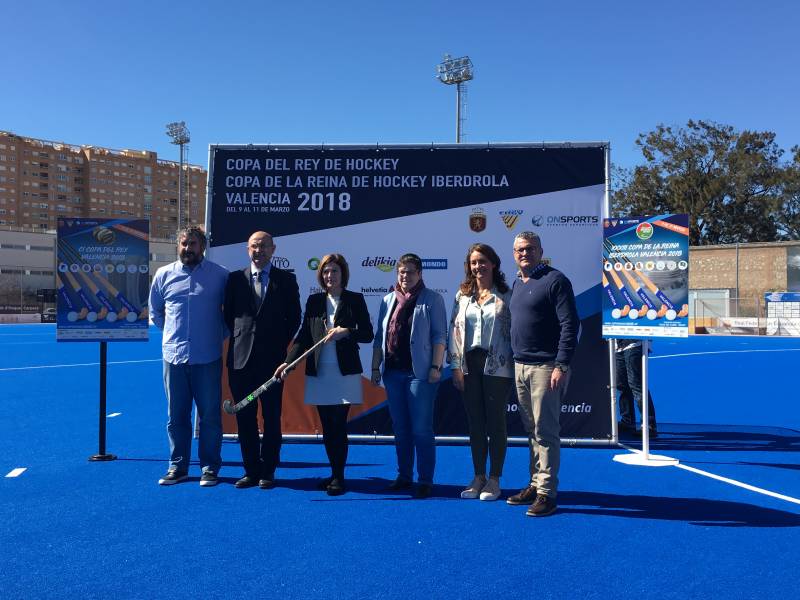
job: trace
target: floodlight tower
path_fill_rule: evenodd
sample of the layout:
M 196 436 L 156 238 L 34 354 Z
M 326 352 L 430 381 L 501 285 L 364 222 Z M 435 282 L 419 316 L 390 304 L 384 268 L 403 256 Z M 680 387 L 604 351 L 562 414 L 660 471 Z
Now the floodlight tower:
M 179 122 L 171 122 L 166 125 L 167 130 L 166 133 L 172 139 L 171 143 L 179 146 L 180 150 L 179 174 L 178 183 L 178 204 L 177 208 L 178 216 L 178 231 L 183 230 L 183 224 L 182 211 L 185 189 L 185 170 L 184 166 L 185 162 L 185 145 L 189 143 L 190 139 L 189 131 L 184 121 Z
M 450 85 L 456 84 L 457 96 L 456 119 L 456 143 L 461 143 L 462 133 L 462 129 L 466 105 L 466 82 L 473 79 L 473 65 L 471 60 L 467 55 L 459 58 L 452 58 L 449 54 L 445 54 L 443 62 L 437 65 L 437 70 L 438 78 L 443 84 Z

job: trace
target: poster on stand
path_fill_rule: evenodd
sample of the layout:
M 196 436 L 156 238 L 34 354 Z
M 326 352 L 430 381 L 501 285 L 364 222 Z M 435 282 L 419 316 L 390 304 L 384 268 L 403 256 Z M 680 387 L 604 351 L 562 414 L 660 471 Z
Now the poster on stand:
M 145 219 L 106 219 L 60 218 L 57 227 L 57 340 L 89 342 L 104 341 L 144 341 L 148 340 L 149 221 Z
M 689 240 L 688 214 L 667 214 L 655 216 L 611 218 L 603 219 L 602 287 L 602 331 L 605 338 L 647 339 L 661 337 L 677 338 L 688 337 Z

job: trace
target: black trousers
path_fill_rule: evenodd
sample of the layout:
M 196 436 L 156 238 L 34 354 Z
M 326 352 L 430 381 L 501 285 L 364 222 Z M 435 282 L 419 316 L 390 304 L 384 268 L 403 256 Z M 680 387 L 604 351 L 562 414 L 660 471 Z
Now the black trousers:
M 490 462 L 490 476 L 499 478 L 502 474 L 507 448 L 507 427 L 506 420 L 507 406 L 514 382 L 511 378 L 486 375 L 484 370 L 488 352 L 482 349 L 475 349 L 466 353 L 467 373 L 464 378 L 463 400 L 467 415 L 474 470 L 475 475 L 486 475 L 487 454 Z
M 617 389 L 620 393 L 619 402 L 620 420 L 624 425 L 635 427 L 636 423 L 636 418 L 634 406 L 634 400 L 641 414 L 643 396 L 642 385 L 642 346 L 636 346 L 621 352 L 615 352 Z M 656 412 L 652 397 L 648 389 L 648 411 L 649 428 L 656 429 Z
M 239 440 L 245 474 L 256 479 L 274 479 L 276 469 L 280 461 L 280 452 L 282 443 L 281 418 L 283 382 L 274 384 L 259 397 L 262 411 L 263 427 L 263 437 L 260 441 L 257 413 L 257 403 L 253 402 L 236 414 Z M 229 382 L 235 401 L 241 400 L 267 380 L 275 370 L 265 369 L 262 363 L 257 369 L 249 365 L 240 370 L 229 369 Z
M 323 428 L 323 441 L 331 468 L 333 478 L 344 479 L 344 473 L 348 452 L 347 419 L 350 407 L 349 403 L 338 405 L 318 405 L 317 408 Z

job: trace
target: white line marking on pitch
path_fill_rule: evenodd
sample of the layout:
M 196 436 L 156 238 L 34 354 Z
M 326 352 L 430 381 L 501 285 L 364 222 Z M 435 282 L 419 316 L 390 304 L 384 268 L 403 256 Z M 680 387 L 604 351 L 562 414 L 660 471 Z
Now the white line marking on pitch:
M 114 413 L 109 414 L 108 413 L 107 418 L 111 418 L 116 417 L 121 415 L 123 413 L 118 412 L 114 412 Z
M 27 468 L 16 468 L 11 471 L 4 477 L 9 478 L 13 478 L 17 477 L 27 470 Z
M 709 478 L 726 483 L 751 491 L 782 500 L 792 503 L 800 505 L 800 499 L 761 488 L 736 480 L 714 474 L 709 472 L 685 465 L 679 462 L 678 464 L 672 466 Z M 641 450 L 619 443 L 620 446 L 634 453 L 643 454 Z
M 800 348 L 787 348 L 785 349 L 763 349 L 741 350 L 731 350 L 717 351 L 699 352 L 674 354 L 655 356 L 651 356 L 649 360 L 677 357 L 694 356 L 720 354 L 743 353 L 776 352 L 800 352 Z
M 721 476 L 715 474 L 678 463 L 677 467 L 694 473 L 755 492 L 789 502 L 800 505 L 800 499 L 785 495 L 775 492 L 747 484 L 736 480 Z
M 74 367 L 97 366 L 101 363 L 98 362 L 94 362 L 90 363 L 66 364 L 22 367 L 0 368 L 0 372 L 51 368 Z M 157 359 L 132 360 L 126 361 L 111 361 L 106 364 L 110 365 L 131 364 L 153 362 L 161 362 L 163 359 Z

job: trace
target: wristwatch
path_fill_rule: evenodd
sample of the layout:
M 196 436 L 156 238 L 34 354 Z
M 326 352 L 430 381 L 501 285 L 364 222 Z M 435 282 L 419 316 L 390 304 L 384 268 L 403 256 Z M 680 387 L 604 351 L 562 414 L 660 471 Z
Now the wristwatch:
M 442 370 L 442 365 L 431 365 L 431 368 L 436 370 L 439 372 L 443 371 Z
M 556 363 L 556 368 L 558 368 L 561 372 L 566 374 L 569 370 L 569 365 L 562 364 L 560 363 Z

